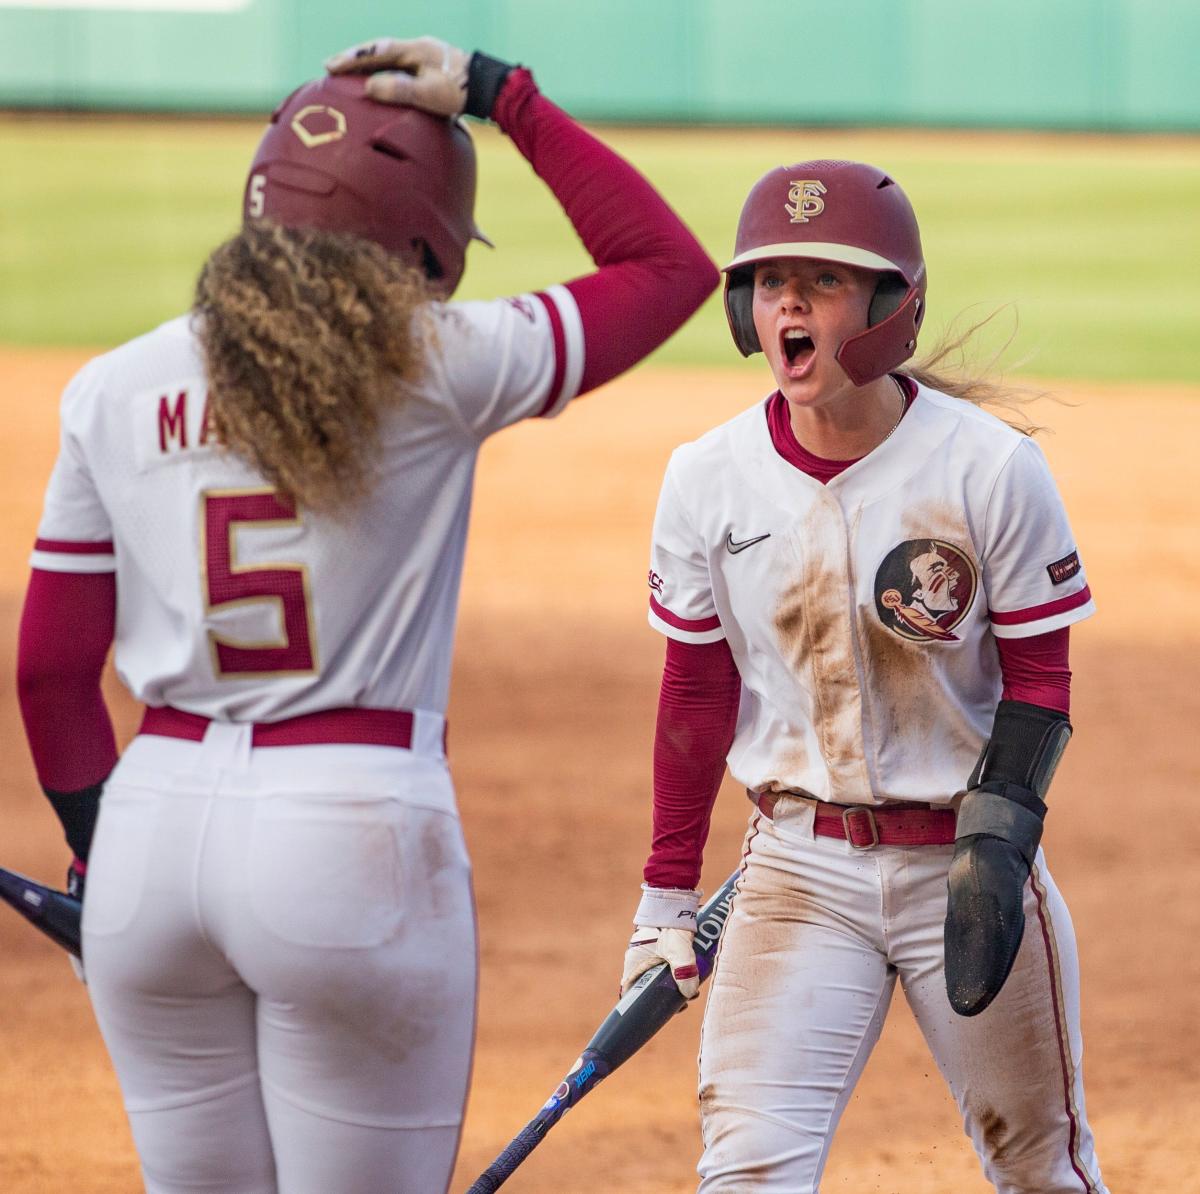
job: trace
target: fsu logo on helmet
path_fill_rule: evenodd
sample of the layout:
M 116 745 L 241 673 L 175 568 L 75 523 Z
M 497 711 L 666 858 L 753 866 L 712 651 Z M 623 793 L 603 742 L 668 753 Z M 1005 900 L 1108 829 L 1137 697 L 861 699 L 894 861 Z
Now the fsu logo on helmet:
M 910 641 L 960 641 L 953 631 L 971 608 L 978 589 L 977 567 L 966 553 L 948 542 L 936 539 L 908 540 L 893 548 L 885 557 L 876 574 L 874 589 L 877 613 L 884 625 L 901 637 Z
M 792 180 L 789 186 L 788 201 L 784 206 L 789 213 L 791 223 L 804 223 L 821 214 L 825 207 L 825 202 L 820 196 L 827 192 L 825 185 L 817 180 Z

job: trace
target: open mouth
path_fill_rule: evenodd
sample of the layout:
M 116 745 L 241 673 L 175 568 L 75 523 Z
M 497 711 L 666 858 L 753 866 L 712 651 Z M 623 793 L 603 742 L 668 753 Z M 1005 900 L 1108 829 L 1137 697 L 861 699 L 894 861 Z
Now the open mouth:
M 784 330 L 781 336 L 781 345 L 784 358 L 790 367 L 802 367 L 810 360 L 815 350 L 815 346 L 811 337 L 803 329 L 790 328 Z

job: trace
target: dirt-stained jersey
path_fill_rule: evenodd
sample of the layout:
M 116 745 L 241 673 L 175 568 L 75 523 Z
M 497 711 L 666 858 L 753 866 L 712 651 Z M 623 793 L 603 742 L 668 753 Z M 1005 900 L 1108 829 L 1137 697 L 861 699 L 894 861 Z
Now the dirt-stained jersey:
M 947 802 L 963 787 L 991 727 L 1002 685 L 994 638 L 1039 635 L 1088 617 L 1095 609 L 1067 519 L 1042 452 L 1032 440 L 970 404 L 923 387 L 896 431 L 865 458 L 823 485 L 785 460 L 776 452 L 761 403 L 675 452 L 666 471 L 655 522 L 650 576 L 650 624 L 670 637 L 697 644 L 727 638 L 742 679 L 741 707 L 728 767 L 738 780 L 756 791 L 799 790 L 836 803 L 871 803 L 886 799 Z
M 134 696 L 150 705 L 170 705 L 220 720 L 269 721 L 334 707 L 359 706 L 427 711 L 434 726 L 446 706 L 457 599 L 477 450 L 488 435 L 525 417 L 558 414 L 579 389 L 584 364 L 583 333 L 577 305 L 567 288 L 557 287 L 501 301 L 431 304 L 426 369 L 383 423 L 377 485 L 365 504 L 344 520 L 297 510 L 248 466 L 218 447 L 208 430 L 203 362 L 188 317 L 181 317 L 89 363 L 71 382 L 63 397 L 60 453 L 49 485 L 32 564 L 40 570 L 117 573 L 116 668 Z

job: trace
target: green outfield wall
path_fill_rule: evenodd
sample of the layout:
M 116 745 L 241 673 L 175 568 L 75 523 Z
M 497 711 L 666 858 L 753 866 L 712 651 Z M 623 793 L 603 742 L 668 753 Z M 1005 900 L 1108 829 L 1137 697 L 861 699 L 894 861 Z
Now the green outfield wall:
M 1115 130 L 1200 130 L 1200 0 L 626 0 L 209 0 L 0 0 L 0 105 L 10 107 L 256 112 L 269 108 L 288 88 L 318 72 L 323 58 L 334 49 L 382 33 L 429 33 L 533 65 L 543 87 L 573 113 L 591 120 L 721 123 L 1001 126 Z

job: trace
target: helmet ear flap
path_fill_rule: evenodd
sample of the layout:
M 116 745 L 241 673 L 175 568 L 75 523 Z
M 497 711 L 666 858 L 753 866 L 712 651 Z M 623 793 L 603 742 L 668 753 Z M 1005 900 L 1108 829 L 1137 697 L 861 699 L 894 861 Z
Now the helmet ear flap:
M 753 288 L 754 276 L 752 268 L 734 270 L 727 272 L 724 296 L 726 314 L 735 344 L 743 356 L 747 357 L 762 350 L 753 319 Z
M 867 323 L 871 327 L 881 323 L 899 309 L 911 288 L 900 274 L 892 272 L 880 273 L 869 308 Z
M 923 292 L 915 287 L 906 290 L 899 305 L 879 323 L 872 322 L 868 328 L 842 342 L 834 357 L 856 386 L 862 386 L 891 371 L 910 358 L 915 350 L 917 334 L 923 315 Z

